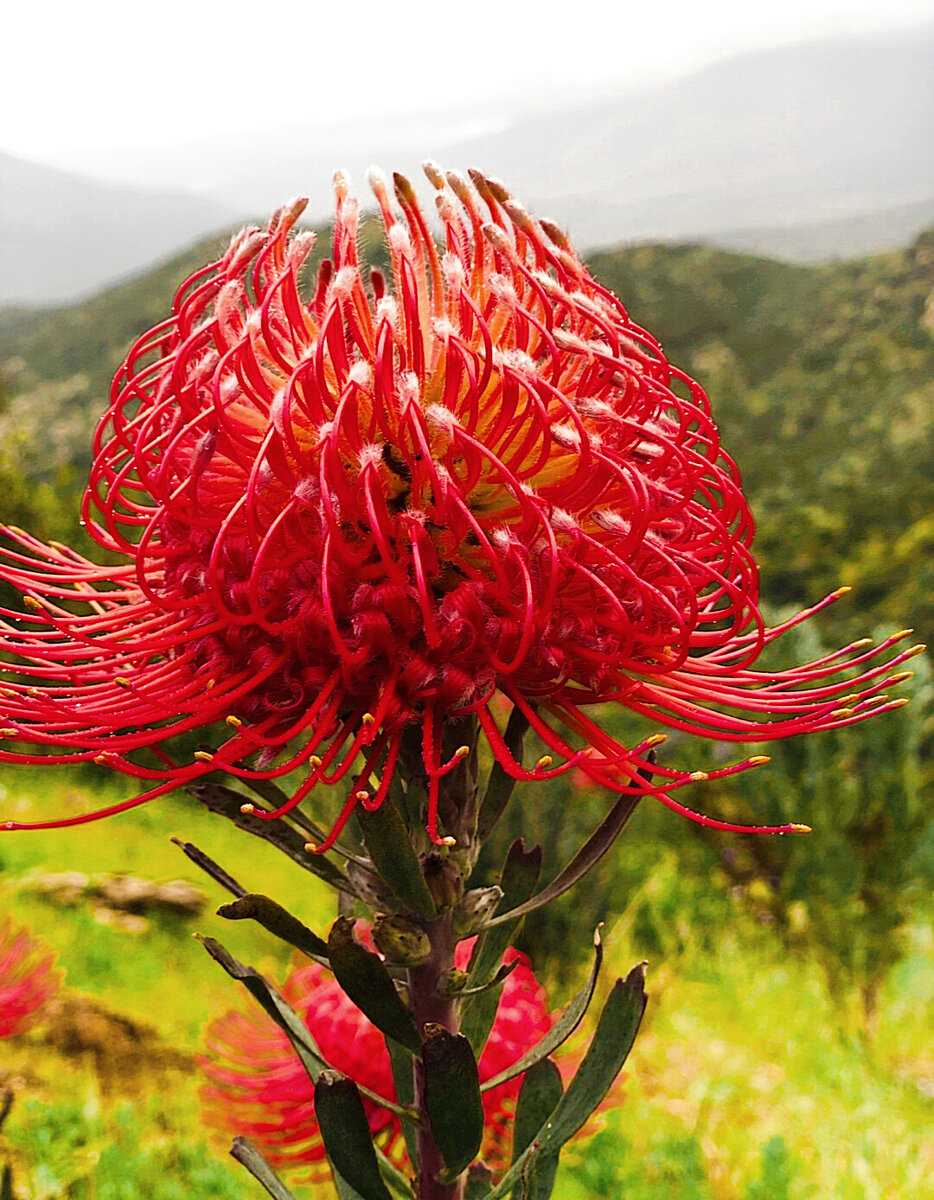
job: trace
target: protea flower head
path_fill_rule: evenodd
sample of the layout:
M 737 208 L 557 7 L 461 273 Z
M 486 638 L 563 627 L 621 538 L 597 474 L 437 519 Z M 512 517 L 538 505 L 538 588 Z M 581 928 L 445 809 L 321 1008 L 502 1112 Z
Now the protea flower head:
M 206 1033 L 206 1054 L 200 1063 L 209 1081 L 201 1092 L 206 1119 L 215 1128 L 248 1136 L 259 1145 L 272 1165 L 284 1168 L 306 1166 L 314 1179 L 326 1177 L 325 1152 L 314 1113 L 313 1086 L 283 1031 L 259 1009 L 247 1013 L 235 1011 L 213 1020 Z M 392 1071 L 383 1035 L 371 1024 L 323 967 L 309 963 L 291 971 L 281 992 L 300 1015 L 330 1064 L 379 1095 L 395 1101 Z M 519 961 L 505 982 L 492 1030 L 478 1064 L 481 1083 L 516 1063 L 552 1026 L 545 995 L 524 954 L 510 949 L 503 961 Z M 481 1156 L 494 1171 L 505 1167 L 510 1147 L 511 1123 L 522 1075 L 484 1093 L 485 1138 Z M 406 1159 L 399 1118 L 365 1096 L 364 1103 L 372 1134 L 386 1154 L 402 1164 Z M 455 961 L 460 969 L 467 967 L 474 939 L 459 943 Z
M 16 1036 L 26 1031 L 39 1017 L 42 1009 L 59 989 L 59 977 L 54 967 L 54 955 L 47 953 L 24 930 L 16 930 L 9 921 L 0 923 L 0 1039 Z
M 613 701 L 658 724 L 720 741 L 754 742 L 850 725 L 903 702 L 882 695 L 914 648 L 895 652 L 901 632 L 876 645 L 861 641 L 800 668 L 762 672 L 755 663 L 768 643 L 835 600 L 844 588 L 773 629 L 760 616 L 752 520 L 736 466 L 722 447 L 704 389 L 667 360 L 659 345 L 589 273 L 559 228 L 531 217 L 500 184 L 473 172 L 469 180 L 428 165 L 443 241 L 437 245 L 408 180 L 370 178 L 386 233 L 390 270 L 365 272 L 358 258 L 358 204 L 338 174 L 331 251 L 308 288 L 302 278 L 316 235 L 294 231 L 304 200 L 276 211 L 267 230 L 244 229 L 224 254 L 181 285 L 168 317 L 134 344 L 114 380 L 109 407 L 95 435 L 83 516 L 89 533 L 118 565 L 99 566 L 70 549 L 7 526 L 0 578 L 24 592 L 25 614 L 3 609 L 0 637 L 13 677 L 0 700 L 4 738 L 42 748 L 0 752 L 2 762 L 95 760 L 146 783 L 139 797 L 97 812 L 31 826 L 65 825 L 119 811 L 216 771 L 265 779 L 305 770 L 288 806 L 299 804 L 319 782 L 347 781 L 347 801 L 325 850 L 357 804 L 378 807 L 387 793 L 406 730 L 420 730 L 431 838 L 440 843 L 439 785 L 463 749 L 442 761 L 444 723 L 474 715 L 502 767 L 516 779 L 542 781 L 573 767 L 617 793 L 648 793 L 708 826 L 739 828 L 687 810 L 673 794 L 699 776 L 650 762 L 655 733 L 631 748 L 615 741 L 587 715 L 588 706 Z M 523 713 L 549 752 L 530 770 L 513 760 L 490 705 L 498 694 Z M 194 755 L 172 749 L 179 735 L 227 720 L 225 735 Z M 715 772 L 726 776 L 767 761 L 755 755 Z

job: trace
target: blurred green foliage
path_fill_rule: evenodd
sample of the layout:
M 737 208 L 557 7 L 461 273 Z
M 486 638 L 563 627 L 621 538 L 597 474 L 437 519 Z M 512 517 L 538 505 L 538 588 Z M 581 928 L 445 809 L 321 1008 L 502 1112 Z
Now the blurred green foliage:
M 26 1101 L 12 1133 L 11 1145 L 29 1166 L 20 1171 L 15 1181 L 34 1200 L 150 1200 L 189 1200 L 193 1197 L 209 1197 L 213 1200 L 240 1200 L 242 1189 L 240 1176 L 209 1153 L 205 1144 L 186 1127 L 165 1128 L 164 1112 L 142 1110 L 125 1101 L 106 1114 L 93 1102 L 62 1101 L 46 1105 L 34 1100 Z M 161 1137 L 154 1141 L 152 1136 L 153 1123 L 162 1124 Z

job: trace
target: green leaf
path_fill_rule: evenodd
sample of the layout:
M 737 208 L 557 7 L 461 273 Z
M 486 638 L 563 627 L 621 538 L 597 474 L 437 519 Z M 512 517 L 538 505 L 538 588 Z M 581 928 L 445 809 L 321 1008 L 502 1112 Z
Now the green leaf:
M 239 962 L 215 939 L 197 935 L 211 957 L 233 978 L 242 983 L 289 1039 L 312 1082 L 316 1082 L 321 1071 L 330 1068 L 306 1024 L 282 996 L 253 968 Z M 412 1117 L 411 1111 L 362 1085 L 361 1092 L 375 1103 L 401 1117 Z
M 637 796 L 621 796 L 607 816 L 567 866 L 545 888 L 530 899 L 493 917 L 486 925 L 487 930 L 512 922 L 555 900 L 576 884 L 607 852 L 628 821 L 641 798 Z
M 245 1138 L 235 1137 L 230 1152 L 231 1156 L 248 1170 L 274 1200 L 294 1200 L 293 1194 L 287 1189 L 269 1165 L 258 1148 Z
M 315 1113 L 328 1156 L 335 1169 L 364 1200 L 392 1200 L 381 1175 L 366 1114 L 358 1088 L 352 1080 L 337 1072 L 328 1070 L 321 1072 L 315 1085 Z
M 305 850 L 306 838 L 283 820 L 264 820 L 250 813 L 241 813 L 240 808 L 245 803 L 243 794 L 217 783 L 198 783 L 187 790 L 210 811 L 223 815 L 241 829 L 273 845 L 304 869 L 317 876 L 339 890 L 351 892 L 346 877 L 334 863 L 323 856 L 312 854 Z
M 603 960 L 603 949 L 599 926 L 594 932 L 594 960 L 590 975 L 585 985 L 573 999 L 546 1035 L 524 1055 L 509 1067 L 484 1082 L 480 1090 L 485 1092 L 502 1084 L 528 1070 L 540 1061 L 546 1059 L 576 1031 L 588 1009 L 595 991 Z
M 310 1031 L 295 1011 L 255 969 L 239 962 L 215 938 L 199 937 L 207 952 L 233 978 L 244 985 L 275 1023 L 285 1032 L 310 1078 L 315 1083 L 321 1071 L 329 1067 L 322 1055 Z
M 415 1103 L 415 1094 L 412 1056 L 392 1038 L 386 1037 L 385 1042 L 389 1055 L 397 1099 L 400 1105 L 409 1108 Z M 409 1159 L 417 1171 L 419 1159 L 418 1148 L 417 1124 L 410 1118 L 404 1116 L 400 1119 Z
M 466 972 L 464 975 L 463 986 L 451 988 L 450 994 L 459 997 L 466 997 L 474 995 L 478 995 L 487 990 L 501 986 L 512 972 L 518 967 L 520 960 L 517 958 L 508 963 L 502 963 L 493 975 L 484 983 L 471 987 L 467 986 Z
M 519 1094 L 514 1122 L 513 1143 L 513 1161 L 515 1162 L 531 1144 L 560 1101 L 563 1089 L 560 1071 L 550 1059 L 542 1058 L 527 1072 Z M 521 1179 L 513 1193 L 513 1200 L 550 1200 L 559 1161 L 559 1152 L 546 1156 L 529 1156 Z
M 625 980 L 618 979 L 604 1007 L 596 1031 L 586 1054 L 572 1081 L 535 1139 L 519 1156 L 485 1200 L 497 1200 L 508 1195 L 520 1180 L 527 1179 L 538 1162 L 558 1155 L 564 1144 L 578 1132 L 605 1097 L 622 1067 L 632 1046 L 645 1009 L 644 964 L 640 964 L 631 971 Z
M 180 848 L 190 860 L 225 889 L 237 897 L 245 895 L 247 891 L 234 878 L 205 853 L 192 843 L 183 841 L 173 836 L 172 842 Z
M 488 927 L 478 938 L 474 946 L 468 970 L 467 989 L 481 989 L 470 997 L 463 1009 L 461 1027 L 477 1055 L 481 1054 L 492 1026 L 500 999 L 501 985 L 486 989 L 482 987 L 499 969 L 503 955 L 514 934 L 519 918 L 514 921 L 500 924 L 494 931 Z M 522 904 L 533 892 L 540 876 L 542 861 L 542 850 L 537 846 L 526 852 L 524 840 L 519 838 L 512 843 L 503 866 L 500 883 L 503 893 L 500 905 L 513 909 Z
M 223 905 L 218 910 L 218 916 L 232 920 L 252 919 L 279 938 L 314 960 L 328 962 L 328 944 L 279 904 L 264 895 L 253 893 L 246 893 L 234 901 Z
M 465 1189 L 464 1200 L 483 1200 L 493 1183 L 493 1176 L 489 1169 L 480 1163 L 470 1166 Z
M 422 1047 L 422 1063 L 424 1078 L 424 1101 L 433 1136 L 446 1166 L 448 1177 L 456 1178 L 476 1157 L 482 1142 L 484 1117 L 480 1093 L 477 1063 L 468 1039 L 460 1034 L 452 1034 L 441 1026 L 428 1023 L 425 1027 L 425 1040 Z
M 328 938 L 328 953 L 334 974 L 344 991 L 378 1029 L 416 1054 L 421 1050 L 421 1043 L 413 1017 L 401 999 L 387 970 L 380 957 L 357 943 L 353 935 L 355 919 L 340 916 L 333 925 Z
M 429 920 L 437 915 L 436 906 L 424 878 L 419 861 L 411 844 L 408 828 L 391 794 L 376 811 L 368 812 L 361 807 L 358 811 L 359 823 L 368 852 L 381 879 L 387 884 L 406 910 Z
M 502 815 L 516 786 L 517 781 L 507 774 L 496 760 L 494 761 L 479 811 L 477 830 L 477 839 L 479 843 L 485 842 Z M 524 736 L 529 726 L 528 720 L 518 708 L 514 707 L 511 713 L 503 736 L 506 746 L 517 762 L 521 762 Z

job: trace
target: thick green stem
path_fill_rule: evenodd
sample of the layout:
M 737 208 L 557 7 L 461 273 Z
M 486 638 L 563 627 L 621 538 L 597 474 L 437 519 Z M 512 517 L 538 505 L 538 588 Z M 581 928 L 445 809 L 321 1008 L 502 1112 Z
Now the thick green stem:
M 420 1032 L 426 1023 L 435 1023 L 452 1032 L 459 1031 L 458 1003 L 445 995 L 443 985 L 447 974 L 454 965 L 454 941 L 451 912 L 447 912 L 426 927 L 432 949 L 431 955 L 425 963 L 409 970 L 409 996 L 416 1024 Z M 421 1118 L 418 1137 L 419 1171 L 417 1200 L 463 1200 L 464 1179 L 452 1184 L 441 1183 L 437 1177 L 444 1168 L 444 1162 L 432 1135 L 426 1111 L 424 1080 L 420 1062 L 416 1061 L 414 1068 L 415 1099 Z

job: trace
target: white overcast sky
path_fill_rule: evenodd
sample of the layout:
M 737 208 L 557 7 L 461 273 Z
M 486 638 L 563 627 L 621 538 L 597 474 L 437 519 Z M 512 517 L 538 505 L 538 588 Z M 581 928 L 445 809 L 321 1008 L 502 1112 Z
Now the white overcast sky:
M 179 148 L 215 139 L 232 143 L 265 130 L 320 129 L 323 138 L 378 122 L 384 129 L 413 116 L 433 124 L 494 121 L 497 112 L 556 103 L 561 99 L 660 82 L 737 51 L 839 34 L 903 28 L 932 18 L 931 0 L 681 0 L 525 2 L 478 0 L 457 4 L 419 0 L 252 0 L 161 0 L 157 3 L 53 0 L 51 4 L 10 3 L 2 19 L 5 50 L 0 78 L 0 149 L 31 159 L 139 182 L 148 171 L 164 177 L 146 181 L 179 183 Z

